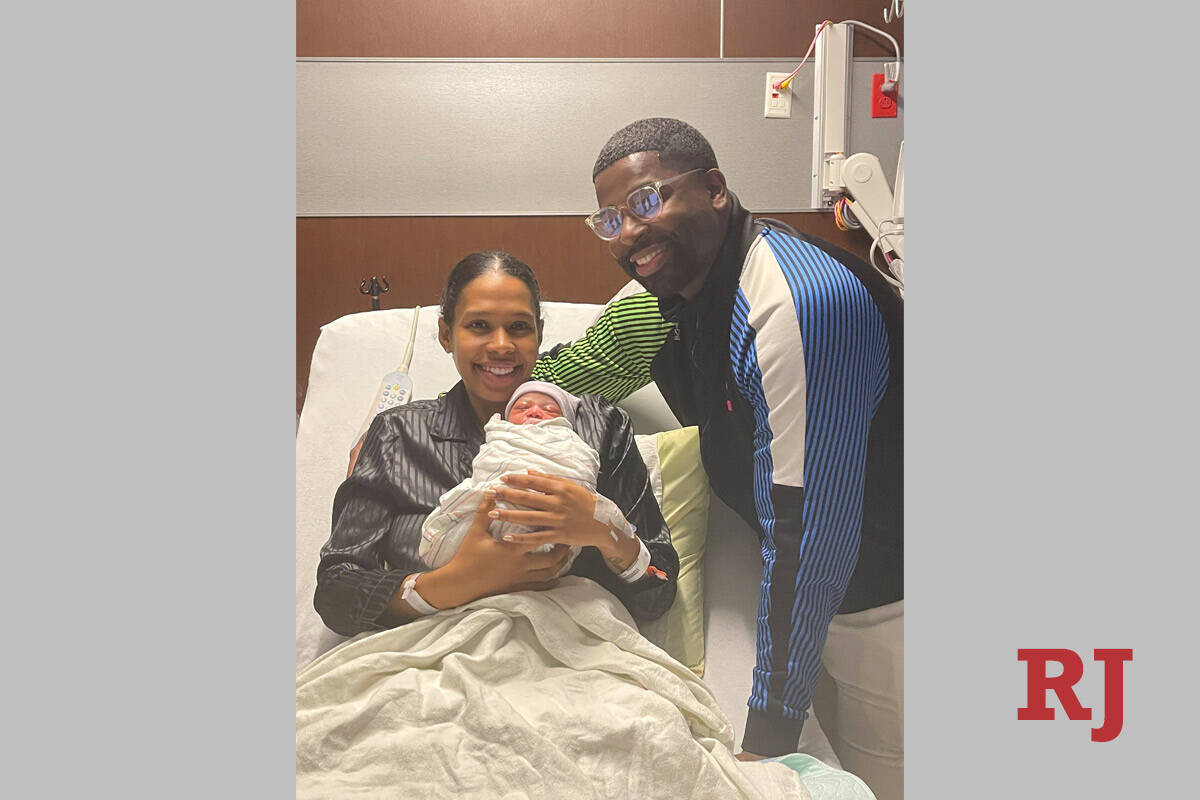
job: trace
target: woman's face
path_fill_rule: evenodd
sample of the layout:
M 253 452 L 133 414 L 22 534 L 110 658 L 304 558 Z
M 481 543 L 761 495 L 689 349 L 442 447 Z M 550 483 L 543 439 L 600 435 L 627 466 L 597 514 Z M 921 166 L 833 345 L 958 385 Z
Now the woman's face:
M 461 289 L 452 320 L 439 319 L 439 340 L 446 351 L 452 355 L 471 402 L 481 422 L 485 421 L 494 413 L 502 413 L 515 388 L 529 379 L 536 360 L 541 339 L 541 324 L 534 314 L 531 291 L 522 280 L 498 271 L 486 271 Z

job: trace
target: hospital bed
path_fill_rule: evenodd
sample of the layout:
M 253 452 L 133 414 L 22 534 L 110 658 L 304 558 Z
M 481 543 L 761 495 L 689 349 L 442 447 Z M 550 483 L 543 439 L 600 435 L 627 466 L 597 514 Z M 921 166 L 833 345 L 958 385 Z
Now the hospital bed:
M 398 366 L 409 338 L 415 311 L 411 308 L 363 312 L 343 317 L 323 327 L 313 355 L 307 394 L 297 429 L 297 554 L 296 593 L 298 671 L 344 640 L 325 627 L 312 605 L 318 552 L 330 533 L 332 499 L 346 472 L 348 451 L 358 435 L 382 376 Z M 691 602 L 691 630 L 681 634 L 678 608 L 668 631 L 666 619 L 643 627 L 645 636 L 700 674 L 733 727 L 737 744 L 742 736 L 755 652 L 755 617 L 761 573 L 758 542 L 750 528 L 714 496 L 707 503 L 707 526 L 689 546 L 694 567 L 687 602 Z M 683 431 L 653 384 L 619 403 L 631 415 L 643 455 L 652 468 L 667 438 L 674 440 L 665 460 L 698 462 L 693 429 Z M 413 399 L 435 398 L 459 380 L 453 364 L 437 342 L 437 308 L 420 309 L 410 369 Z M 579 337 L 602 309 L 598 304 L 543 303 L 545 325 L 544 348 Z M 833 767 L 841 767 L 814 715 L 809 717 L 798 749 Z

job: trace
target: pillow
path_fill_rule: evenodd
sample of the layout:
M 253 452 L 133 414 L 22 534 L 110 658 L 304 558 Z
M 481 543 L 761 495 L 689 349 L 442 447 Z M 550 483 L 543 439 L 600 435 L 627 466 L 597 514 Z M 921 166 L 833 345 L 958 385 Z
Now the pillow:
M 650 474 L 650 481 L 680 560 L 676 599 L 671 607 L 662 617 L 641 625 L 641 632 L 645 637 L 703 678 L 705 667 L 705 652 L 703 606 L 703 558 L 707 533 L 709 504 L 709 483 L 700 458 L 698 428 L 692 426 L 653 434 L 636 435 L 635 439 Z

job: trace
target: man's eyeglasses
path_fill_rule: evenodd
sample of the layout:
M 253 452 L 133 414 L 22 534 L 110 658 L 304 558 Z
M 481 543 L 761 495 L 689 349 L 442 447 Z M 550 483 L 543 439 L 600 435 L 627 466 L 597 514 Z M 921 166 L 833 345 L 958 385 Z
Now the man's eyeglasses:
M 707 172 L 706 168 L 699 168 L 637 188 L 629 194 L 625 206 L 607 206 L 594 212 L 584 220 L 599 238 L 606 241 L 612 241 L 619 237 L 623 225 L 621 209 L 625 208 L 636 218 L 643 221 L 653 220 L 661 213 L 665 200 L 662 189 L 696 172 Z

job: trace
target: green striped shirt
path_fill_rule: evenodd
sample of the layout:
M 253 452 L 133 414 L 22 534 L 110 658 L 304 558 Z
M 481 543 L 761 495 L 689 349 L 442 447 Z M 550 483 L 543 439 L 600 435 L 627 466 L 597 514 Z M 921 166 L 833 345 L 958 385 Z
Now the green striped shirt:
M 611 302 L 580 339 L 572 343 L 558 346 L 540 356 L 530 379 L 551 382 L 576 395 L 583 393 L 599 394 L 614 404 L 651 382 L 650 365 L 674 325 L 660 315 L 657 298 L 645 291 Z

